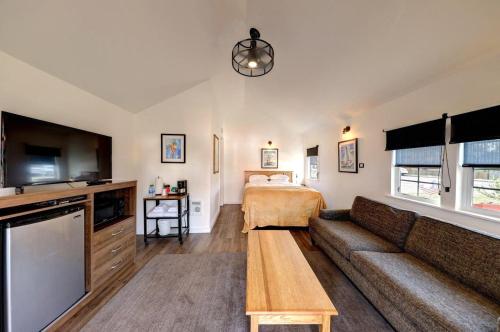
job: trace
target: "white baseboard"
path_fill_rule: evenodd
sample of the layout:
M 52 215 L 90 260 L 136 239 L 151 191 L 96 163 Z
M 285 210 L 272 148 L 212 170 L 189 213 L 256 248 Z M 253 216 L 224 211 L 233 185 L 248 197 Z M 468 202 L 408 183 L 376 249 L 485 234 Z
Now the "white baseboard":
M 213 219 L 211 220 L 210 229 L 212 229 L 220 215 L 221 210 L 220 209 L 219 207 L 219 211 L 218 209 L 217 213 Z
M 242 202 L 240 201 L 228 201 L 230 202 L 225 201 L 224 204 L 225 205 L 238 204 L 242 204 Z
M 190 233 L 210 233 L 211 231 L 209 227 L 190 227 Z

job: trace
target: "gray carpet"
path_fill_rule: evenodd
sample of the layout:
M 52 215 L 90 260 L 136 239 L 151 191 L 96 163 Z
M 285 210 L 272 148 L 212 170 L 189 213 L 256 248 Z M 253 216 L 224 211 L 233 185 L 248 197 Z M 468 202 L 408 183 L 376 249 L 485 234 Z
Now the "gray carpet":
M 83 331 L 216 331 L 249 331 L 249 325 L 245 312 L 246 253 L 218 253 L 216 254 L 179 254 L 159 255 L 155 257 L 97 313 L 85 327 Z M 359 293 L 329 259 L 320 252 L 310 252 L 305 255 L 342 316 L 334 318 L 332 327 L 333 331 L 376 331 L 391 330 L 389 325 L 384 320 Z M 259 331 L 318 331 L 318 326 L 263 326 Z

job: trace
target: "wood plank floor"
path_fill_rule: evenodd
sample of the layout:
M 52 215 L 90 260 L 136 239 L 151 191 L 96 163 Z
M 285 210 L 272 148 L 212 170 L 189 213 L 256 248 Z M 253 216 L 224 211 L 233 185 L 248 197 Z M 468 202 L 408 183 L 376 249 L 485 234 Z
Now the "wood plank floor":
M 243 214 L 240 209 L 240 205 L 225 205 L 221 210 L 219 217 L 210 234 L 191 234 L 185 240 L 183 245 L 179 245 L 177 238 L 159 239 L 150 239 L 148 245 L 144 245 L 142 236 L 137 236 L 137 254 L 134 266 L 130 269 L 123 272 L 120 278 L 110 285 L 97 297 L 91 301 L 76 316 L 69 320 L 61 327 L 60 331 L 78 331 L 98 312 L 100 308 L 110 300 L 150 259 L 159 254 L 179 254 L 202 253 L 233 252 L 246 252 L 247 244 L 247 235 L 240 232 L 243 225 Z M 332 279 L 321 282 L 337 282 L 344 287 L 348 287 L 349 300 L 355 304 L 357 308 L 363 307 L 362 317 L 370 323 L 368 315 L 372 315 L 373 321 L 377 323 L 386 324 L 380 316 L 369 304 L 333 263 L 326 260 L 331 274 Z M 302 251 L 318 251 L 318 248 L 312 245 L 309 234 L 305 229 L 292 229 L 291 233 Z

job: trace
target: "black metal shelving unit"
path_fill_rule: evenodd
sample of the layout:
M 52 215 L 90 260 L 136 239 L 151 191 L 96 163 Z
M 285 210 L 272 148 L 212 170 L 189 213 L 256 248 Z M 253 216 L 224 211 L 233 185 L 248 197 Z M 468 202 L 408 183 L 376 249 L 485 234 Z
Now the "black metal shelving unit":
M 144 240 L 145 244 L 148 244 L 147 240 L 151 238 L 170 238 L 177 237 L 180 243 L 183 244 L 183 235 L 189 236 L 190 226 L 190 201 L 189 194 L 160 195 L 145 197 L 143 201 L 144 209 Z M 177 216 L 151 217 L 147 216 L 148 212 L 147 205 L 147 201 L 154 201 L 157 207 L 160 203 L 160 201 L 177 201 Z M 160 219 L 177 220 L 177 227 L 170 228 L 178 231 L 165 235 L 159 235 L 159 229 L 158 222 Z M 147 221 L 152 219 L 156 221 L 155 229 L 149 233 L 147 229 Z M 186 200 L 186 205 L 184 209 L 182 208 L 182 200 Z

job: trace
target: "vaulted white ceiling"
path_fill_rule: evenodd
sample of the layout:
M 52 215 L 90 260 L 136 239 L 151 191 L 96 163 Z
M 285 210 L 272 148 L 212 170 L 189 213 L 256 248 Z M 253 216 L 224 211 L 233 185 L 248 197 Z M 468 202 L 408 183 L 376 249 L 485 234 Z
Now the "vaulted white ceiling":
M 262 38 L 272 43 L 276 53 L 276 66 L 269 76 L 262 79 L 250 79 L 246 81 L 246 98 L 257 110 L 271 104 L 274 112 L 279 112 L 282 119 L 290 119 L 300 128 L 311 124 L 311 118 L 323 119 L 333 115 L 347 118 L 354 113 L 365 111 L 424 85 L 453 71 L 460 64 L 500 46 L 500 0 L 467 1 L 457 0 L 388 0 L 380 1 L 364 0 L 334 1 L 330 0 L 296 1 L 279 0 L 269 1 L 254 0 L 248 2 L 248 21 L 260 28 Z
M 463 63 L 500 47 L 500 0 L 430 0 L 316 0 L 312 1 L 292 0 L 140 0 L 53 0 L 49 1 L 27 0 L 0 0 L 0 50 L 132 112 L 138 112 L 222 73 L 244 91 L 245 109 L 254 112 L 270 112 L 277 118 L 285 119 L 300 131 L 312 124 L 312 119 L 323 119 L 332 115 L 345 116 L 368 109 L 419 87 L 450 73 Z M 237 39 L 246 38 L 250 26 L 259 28 L 262 38 L 273 45 L 276 55 L 276 64 L 271 74 L 258 78 L 247 78 L 232 72 L 229 54 Z
M 213 6 L 210 1 L 192 0 L 163 1 L 155 0 L 51 0 L 47 1 L 31 0 L 1 0 L 0 5 L 0 49 L 32 65 L 132 112 L 136 112 L 164 100 L 209 78 L 215 70 L 211 64 L 214 56 L 220 7 Z

